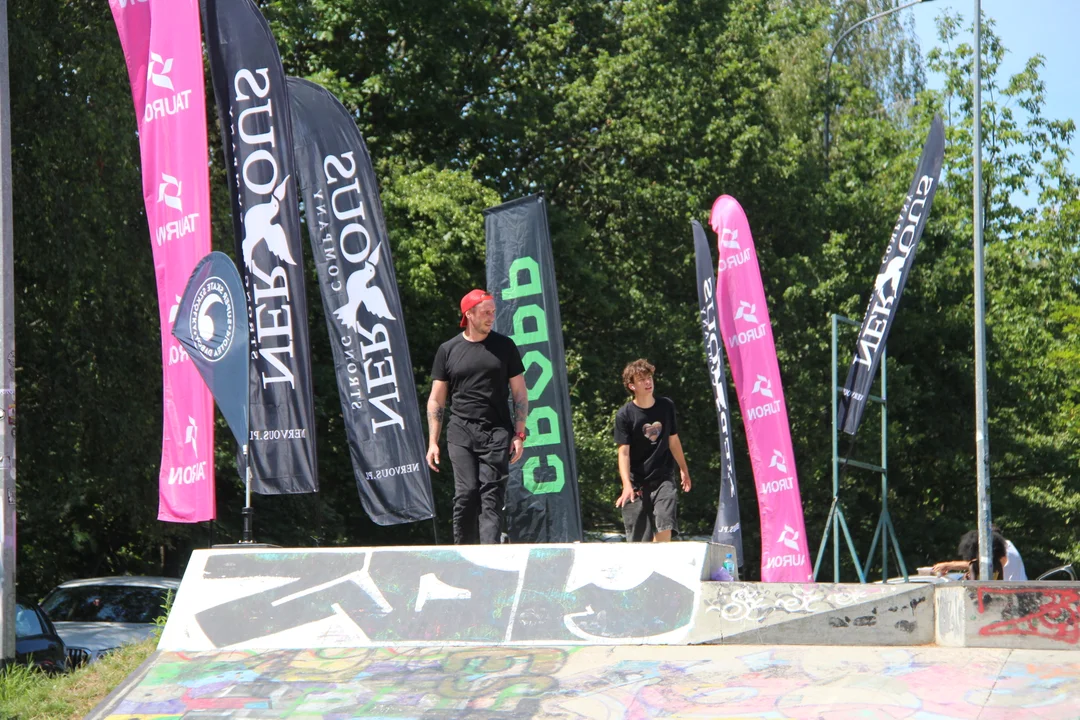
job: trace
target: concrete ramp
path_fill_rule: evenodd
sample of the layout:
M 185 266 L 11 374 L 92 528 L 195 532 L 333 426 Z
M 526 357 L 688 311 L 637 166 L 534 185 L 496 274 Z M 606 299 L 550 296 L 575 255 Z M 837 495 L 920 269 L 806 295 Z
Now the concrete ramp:
M 717 583 L 706 580 L 726 548 L 705 543 L 635 544 L 317 549 L 216 549 L 193 554 L 157 651 L 90 715 L 91 720 L 158 718 L 300 720 L 315 718 L 523 718 L 636 720 L 642 718 L 948 718 L 1069 720 L 1080 717 L 1079 584 L 928 584 L 876 585 Z
M 688 641 L 692 643 L 727 644 L 840 645 L 857 646 L 920 645 L 935 642 L 934 586 L 923 584 L 864 584 L 716 583 L 703 583 L 699 612 Z
M 702 582 L 717 565 L 725 547 L 708 543 L 680 542 L 661 544 L 595 544 L 305 549 L 217 549 L 193 552 L 158 648 L 163 651 L 206 651 L 220 649 L 283 649 L 461 644 L 508 645 L 585 644 L 685 644 L 701 607 Z

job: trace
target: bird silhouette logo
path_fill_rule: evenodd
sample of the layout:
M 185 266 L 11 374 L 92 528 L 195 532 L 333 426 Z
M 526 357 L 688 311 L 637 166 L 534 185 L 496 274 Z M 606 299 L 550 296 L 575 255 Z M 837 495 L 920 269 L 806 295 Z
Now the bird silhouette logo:
M 287 190 L 287 185 L 290 176 L 286 176 L 273 192 L 272 198 L 269 202 L 253 206 L 244 214 L 244 224 L 245 236 L 242 242 L 242 249 L 245 264 L 250 270 L 253 266 L 253 251 L 258 243 L 265 241 L 268 250 L 283 261 L 291 265 L 296 264 L 290 253 L 287 235 L 276 219 Z
M 358 332 L 360 328 L 358 313 L 360 306 L 365 306 L 368 312 L 378 317 L 392 320 L 396 320 L 389 310 L 382 288 L 369 284 L 374 280 L 381 253 L 381 242 L 360 268 L 351 274 L 346 284 L 347 303 L 333 312 L 344 326 Z
M 898 287 L 906 258 L 902 256 L 897 256 L 887 263 L 884 271 L 878 274 L 875 281 L 875 291 L 883 303 L 887 301 L 884 292 L 885 287 L 891 285 L 892 289 L 891 295 L 895 295 L 896 291 Z

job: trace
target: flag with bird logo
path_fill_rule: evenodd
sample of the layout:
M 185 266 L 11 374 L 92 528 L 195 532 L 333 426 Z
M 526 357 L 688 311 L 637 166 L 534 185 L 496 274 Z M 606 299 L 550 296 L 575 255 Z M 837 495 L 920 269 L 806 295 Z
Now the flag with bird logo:
M 292 148 L 292 130 L 285 76 L 276 44 L 267 23 L 252 0 L 203 0 L 206 44 L 218 113 L 221 120 L 226 169 L 231 195 L 236 254 L 247 300 L 249 333 L 249 457 L 252 491 L 268 495 L 318 492 L 318 483 L 308 318 L 297 189 Z
M 294 134 L 296 168 L 330 339 L 346 434 L 359 495 L 366 512 L 376 524 L 389 525 L 433 518 L 434 508 L 429 471 L 425 458 L 427 443 L 420 414 L 398 288 L 377 183 L 368 150 L 352 117 L 332 94 L 315 83 L 290 77 L 288 83 Z

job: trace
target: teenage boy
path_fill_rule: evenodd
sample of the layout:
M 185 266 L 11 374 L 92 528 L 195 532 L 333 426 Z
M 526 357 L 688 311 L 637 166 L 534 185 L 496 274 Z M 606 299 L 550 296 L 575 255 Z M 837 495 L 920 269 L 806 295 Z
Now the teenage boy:
M 624 386 L 634 397 L 617 412 L 613 437 L 618 445 L 618 462 L 623 491 L 614 504 L 622 509 L 627 542 L 669 542 L 677 520 L 677 493 L 674 477 L 677 464 L 683 491 L 688 492 L 692 486 L 678 432 L 675 405 L 668 397 L 654 396 L 653 374 L 656 369 L 643 358 L 627 364 L 622 375 Z

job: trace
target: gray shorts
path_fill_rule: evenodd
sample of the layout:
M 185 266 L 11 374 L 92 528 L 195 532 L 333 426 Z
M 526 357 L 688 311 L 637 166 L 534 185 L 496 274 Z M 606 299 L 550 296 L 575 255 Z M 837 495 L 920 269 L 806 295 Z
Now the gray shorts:
M 652 541 L 654 534 L 669 530 L 674 531 L 676 527 L 677 513 L 677 491 L 673 476 L 668 479 L 640 487 L 640 496 L 633 501 L 623 505 L 622 510 L 627 542 L 647 542 Z

